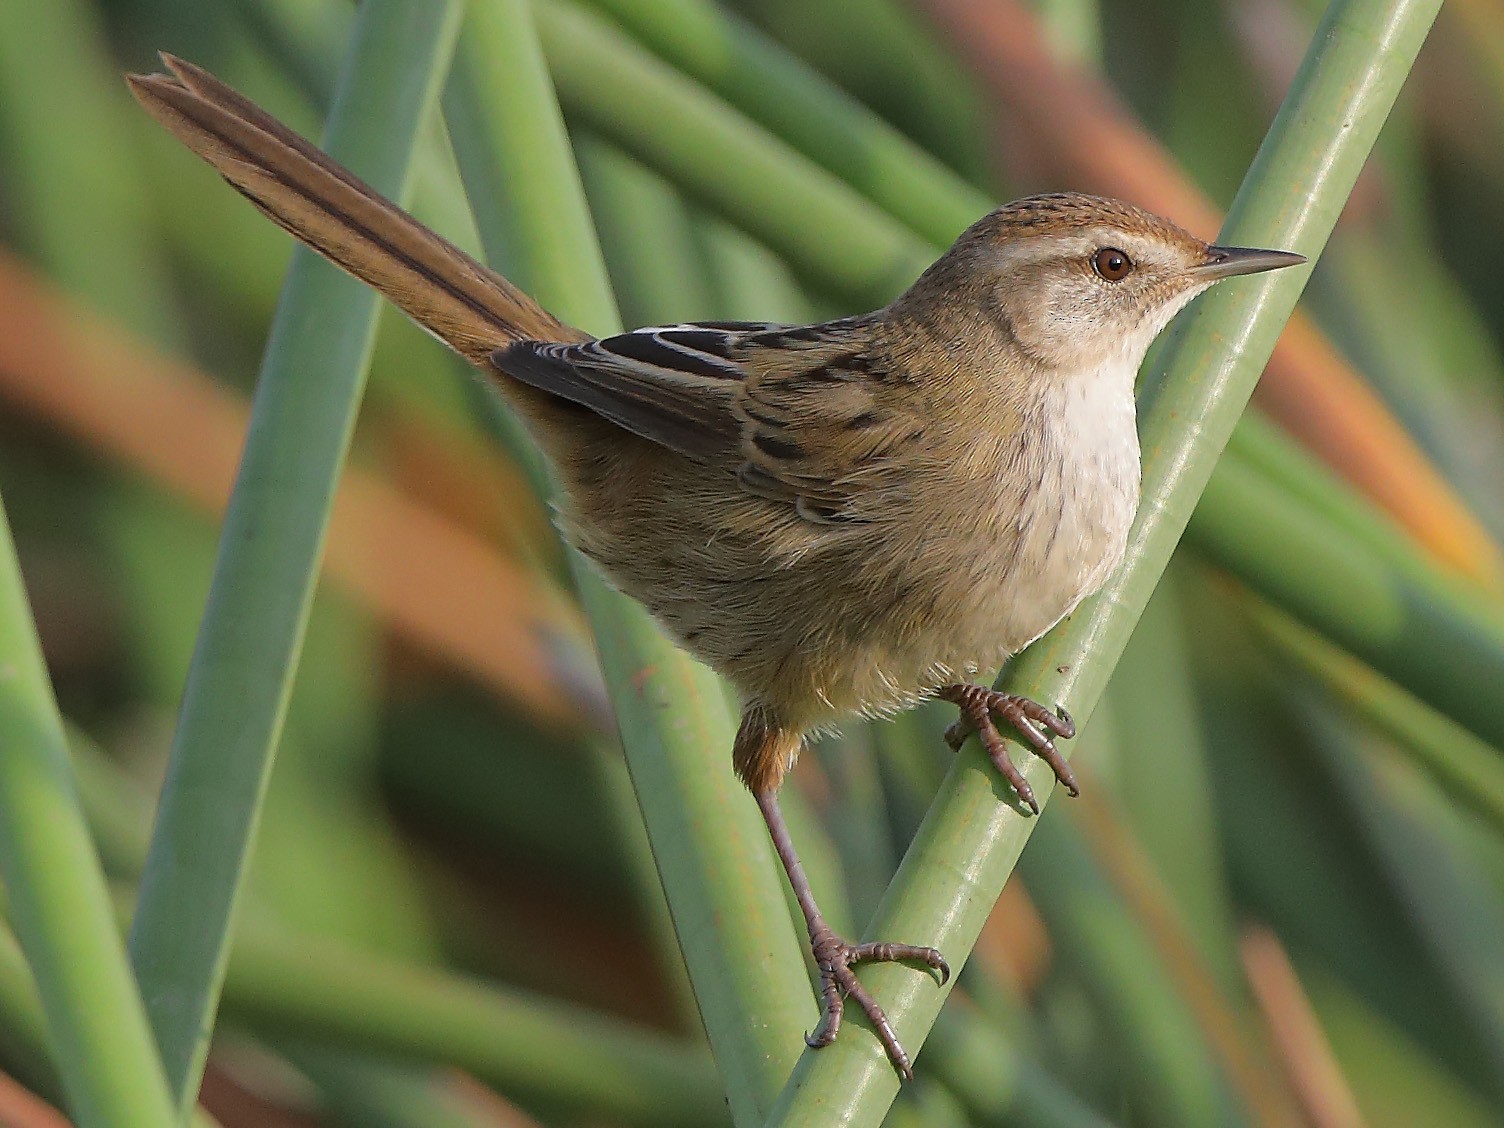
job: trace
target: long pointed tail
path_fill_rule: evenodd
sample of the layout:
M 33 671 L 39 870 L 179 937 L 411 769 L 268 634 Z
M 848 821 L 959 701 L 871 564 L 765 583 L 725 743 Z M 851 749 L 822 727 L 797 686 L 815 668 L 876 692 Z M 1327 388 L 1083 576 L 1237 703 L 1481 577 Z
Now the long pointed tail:
M 299 240 L 384 295 L 417 322 L 477 366 L 492 371 L 487 358 L 495 350 L 517 340 L 576 341 L 586 336 L 550 315 L 522 291 L 420 223 L 265 112 L 203 69 L 164 53 L 163 60 L 171 74 L 131 75 L 126 79 L 140 104 L 275 222 Z

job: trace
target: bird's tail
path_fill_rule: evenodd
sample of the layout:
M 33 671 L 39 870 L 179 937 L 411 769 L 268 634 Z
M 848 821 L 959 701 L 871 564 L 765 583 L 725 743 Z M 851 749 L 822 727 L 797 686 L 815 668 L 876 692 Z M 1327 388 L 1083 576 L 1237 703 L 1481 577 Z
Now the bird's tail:
M 201 68 L 166 54 L 161 56 L 171 74 L 131 75 L 126 79 L 140 104 L 275 222 L 299 240 L 385 296 L 419 324 L 479 367 L 487 368 L 490 353 L 516 340 L 574 341 L 584 336 L 550 315 L 522 291 L 420 223 L 264 111 Z

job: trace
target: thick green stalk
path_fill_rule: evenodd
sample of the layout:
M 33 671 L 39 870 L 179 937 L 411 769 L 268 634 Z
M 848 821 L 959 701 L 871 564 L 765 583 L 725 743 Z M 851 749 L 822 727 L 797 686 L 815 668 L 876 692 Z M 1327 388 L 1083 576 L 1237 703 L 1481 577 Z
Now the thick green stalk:
M 209 599 L 191 666 L 131 939 L 131 951 L 179 1108 L 188 1109 L 197 1091 L 228 951 L 232 923 L 301 648 L 334 491 L 351 435 L 375 326 L 376 296 L 304 250 L 293 261 L 264 359 L 245 452 L 225 521 Z M 381 190 L 400 196 L 419 126 L 433 104 L 458 24 L 459 0 L 438 4 L 417 0 L 373 0 L 363 7 L 324 140 L 326 148 Z
M 1162 372 L 1141 423 L 1145 453 L 1143 499 L 1123 567 L 1072 619 L 1019 657 L 1002 682 L 1009 691 L 1065 706 L 1082 722 L 1086 721 L 1181 534 L 1304 282 L 1304 269 L 1226 284 L 1203 299 L 1179 324 L 1158 359 Z M 1436 14 L 1440 0 L 1338 0 L 1331 7 L 1231 210 L 1222 236 L 1228 242 L 1289 248 L 1314 256 L 1324 243 Z M 964 961 L 1033 828 L 972 740 L 957 758 L 868 933 L 873 937 L 896 936 L 938 944 L 956 965 Z M 870 1032 L 851 1028 L 830 1048 L 803 1056 L 769 1124 L 877 1124 L 896 1094 L 898 1081 Z M 945 996 L 923 975 L 910 969 L 883 965 L 864 976 L 913 1052 L 922 1042 Z M 1048 769 L 1030 758 L 1025 769 L 1043 800 L 1053 788 Z
M 760 1122 L 793 1062 L 815 1014 L 797 934 L 790 919 L 775 858 L 754 806 L 728 767 L 732 731 L 721 688 L 712 675 L 669 644 L 640 607 L 607 590 L 596 574 L 575 557 L 577 583 L 595 631 L 635 789 L 701 1012 L 734 1115 L 742 1125 Z M 446 102 L 460 164 L 487 252 L 554 313 L 598 334 L 618 328 L 619 321 L 547 72 L 524 0 L 495 0 L 473 6 L 463 35 L 454 88 Z
M 66 740 L 33 622 L 8 525 L 0 509 L 0 651 L 5 657 L 0 683 L 0 868 L 16 932 L 35 977 L 72 1118 L 83 1128 L 161 1128 L 172 1121 L 172 1104 L 143 1006 L 116 929 L 103 874 L 86 825 L 69 764 Z

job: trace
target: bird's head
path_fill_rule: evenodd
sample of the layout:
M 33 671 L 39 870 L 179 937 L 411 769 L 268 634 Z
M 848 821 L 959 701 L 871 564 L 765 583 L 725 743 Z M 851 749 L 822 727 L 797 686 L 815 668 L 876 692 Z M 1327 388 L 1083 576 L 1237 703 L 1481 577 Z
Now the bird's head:
M 1032 196 L 998 208 L 971 226 L 897 304 L 927 306 L 949 304 L 974 325 L 989 326 L 1032 368 L 1068 372 L 1100 369 L 1105 363 L 1135 371 L 1154 337 L 1187 302 L 1218 280 L 1300 264 L 1306 258 L 1289 252 L 1209 245 L 1169 221 L 1119 201 L 1073 193 Z

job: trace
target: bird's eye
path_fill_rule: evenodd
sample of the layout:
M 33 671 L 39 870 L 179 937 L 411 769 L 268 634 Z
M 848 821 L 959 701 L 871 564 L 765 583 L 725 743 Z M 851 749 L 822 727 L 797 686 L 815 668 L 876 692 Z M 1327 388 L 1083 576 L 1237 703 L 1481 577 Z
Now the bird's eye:
M 1127 277 L 1134 268 L 1134 263 L 1124 252 L 1116 248 L 1105 247 L 1098 250 L 1093 257 L 1092 262 L 1093 268 L 1100 277 L 1109 282 L 1118 282 Z

